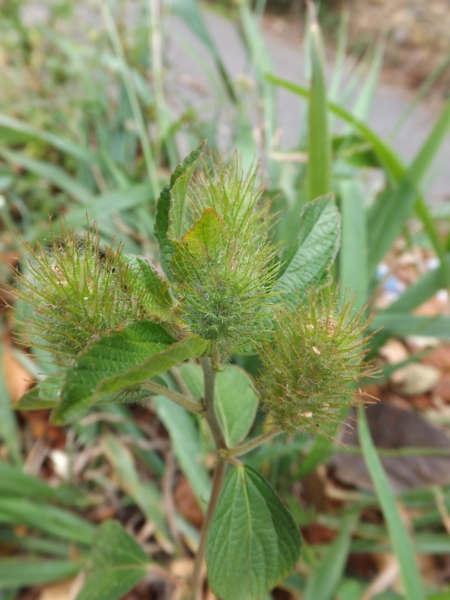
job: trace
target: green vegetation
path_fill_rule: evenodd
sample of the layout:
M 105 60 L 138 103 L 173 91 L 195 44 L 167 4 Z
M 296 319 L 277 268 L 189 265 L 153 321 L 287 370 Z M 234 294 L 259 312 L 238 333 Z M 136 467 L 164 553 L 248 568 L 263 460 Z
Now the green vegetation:
M 174 556 L 197 555 L 190 593 L 200 582 L 205 554 L 210 586 L 220 598 L 260 598 L 276 586 L 297 597 L 317 600 L 361 598 L 370 583 L 345 568 L 349 552 L 395 552 L 403 584 L 401 595 L 389 590 L 375 597 L 417 600 L 441 596 L 421 581 L 413 553 L 450 554 L 450 539 L 435 504 L 436 490 L 423 489 L 399 498 L 404 508 L 416 511 L 409 531 L 404 527 L 360 407 L 359 430 L 361 449 L 374 483 L 375 494 L 361 494 L 326 512 L 319 505 L 301 506 L 293 486 L 330 458 L 337 429 L 353 399 L 348 383 L 369 368 L 362 360 L 365 344 L 373 357 L 389 336 L 418 334 L 450 338 L 450 318 L 417 316 L 412 311 L 449 284 L 450 245 L 445 214 L 438 215 L 425 203 L 422 187 L 450 125 L 450 105 L 445 108 L 411 164 L 406 165 L 387 142 L 367 125 L 381 61 L 381 46 L 368 61 L 354 105 L 343 105 L 356 81 L 344 79 L 344 30 L 330 83 L 326 86 L 323 44 L 311 2 L 307 30 L 310 86 L 284 80 L 274 73 L 257 18 L 247 2 L 238 2 L 232 12 L 254 72 L 254 90 L 229 74 L 196 0 L 174 0 L 170 6 L 208 52 L 212 63 L 198 61 L 214 94 L 213 106 L 194 106 L 169 85 L 165 49 L 170 14 L 160 13 L 156 2 L 138 3 L 139 27 L 126 27 L 123 6 L 101 3 L 101 24 L 80 42 L 71 30 L 72 2 L 54 3 L 44 24 L 29 27 L 23 17 L 23 3 L 17 0 L 0 7 L 0 49 L 5 84 L 0 91 L 0 235 L 3 251 L 20 257 L 16 330 L 28 346 L 16 354 L 39 382 L 13 407 L 17 410 L 52 409 L 52 424 L 71 424 L 64 483 L 54 487 L 22 470 L 29 447 L 9 398 L 6 373 L 0 379 L 0 543 L 13 550 L 0 561 L 0 597 L 17 598 L 20 588 L 62 580 L 86 570 L 86 583 L 78 598 L 119 599 L 148 573 L 174 585 L 166 569 Z M 441 261 L 370 321 L 380 286 L 377 269 L 399 238 L 428 247 Z M 113 491 L 125 507 L 152 524 L 151 537 L 158 550 L 150 555 L 114 520 L 95 526 L 87 515 Z M 297 147 L 279 151 L 275 95 L 280 87 L 295 95 L 305 113 Z M 203 516 L 203 531 L 189 521 L 171 499 L 173 456 Z M 299 529 L 317 524 L 338 531 L 331 544 L 300 544 Z M 157 418 L 165 433 L 148 440 L 149 424 L 137 409 Z M 365 523 L 363 513 L 369 507 L 381 508 L 385 523 Z M 73 467 L 78 452 L 94 467 L 88 478 Z M 220 123 L 226 114 L 231 123 L 227 142 L 221 140 Z M 365 183 L 368 171 L 380 175 L 375 187 Z M 262 156 L 266 179 L 254 164 Z M 251 105 L 258 107 L 256 136 Z M 448 508 L 450 491 L 438 490 Z M 1 264 L 3 279 L 10 283 L 10 271 Z M 363 341 L 365 325 L 372 336 Z

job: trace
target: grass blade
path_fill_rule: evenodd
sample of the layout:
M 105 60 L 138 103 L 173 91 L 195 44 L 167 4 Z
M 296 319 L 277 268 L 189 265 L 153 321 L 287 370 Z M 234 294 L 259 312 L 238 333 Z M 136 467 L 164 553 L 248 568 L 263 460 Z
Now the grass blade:
M 387 478 L 371 437 L 365 410 L 362 406 L 358 408 L 358 429 L 361 446 L 367 467 L 372 479 L 387 525 L 394 551 L 399 562 L 402 581 L 408 600 L 425 600 L 420 573 L 413 553 L 412 542 L 401 519 L 398 509 Z
M 331 112 L 347 123 L 353 125 L 356 130 L 371 144 L 376 154 L 381 165 L 386 172 L 388 179 L 394 184 L 400 183 L 405 176 L 407 170 L 398 156 L 393 149 L 380 138 L 372 129 L 355 117 L 344 108 L 337 104 L 332 102 L 328 102 L 328 107 Z M 439 234 L 437 230 L 428 208 L 422 196 L 416 191 L 417 198 L 415 207 L 418 216 L 421 220 L 425 230 L 431 241 L 435 250 L 439 257 L 443 266 L 446 260 L 444 247 L 440 241 Z M 266 74 L 266 78 L 273 83 L 307 99 L 310 99 L 310 90 L 307 88 L 277 77 L 272 74 Z
M 303 597 L 302 595 L 303 600 L 331 600 L 336 589 L 342 577 L 350 547 L 351 537 L 359 518 L 359 514 L 352 513 L 344 519 L 339 528 L 339 532 L 334 540 L 325 553 L 322 559 L 312 573 L 307 583 Z
M 143 484 L 140 480 L 135 465 L 134 460 L 129 450 L 125 447 L 114 437 L 109 436 L 104 440 L 103 449 L 108 459 L 114 467 L 120 488 L 130 495 L 142 511 L 146 518 L 154 524 L 155 528 L 156 537 L 162 544 L 170 544 L 170 534 L 166 525 L 162 499 L 160 492 L 154 485 L 149 482 Z
M 211 485 L 207 470 L 204 464 L 205 460 L 200 441 L 199 434 L 191 417 L 186 410 L 162 396 L 156 396 L 151 399 L 156 407 L 157 416 L 167 430 L 170 436 L 174 453 L 184 474 L 188 480 L 202 510 L 205 510 L 211 491 Z
M 359 93 L 355 103 L 352 109 L 352 114 L 361 121 L 366 121 L 369 117 L 375 94 L 383 59 L 384 51 L 384 35 L 377 44 L 370 68 L 362 88 Z
M 124 86 L 126 90 L 130 104 L 142 149 L 147 170 L 149 180 L 153 190 L 153 194 L 155 198 L 159 195 L 159 185 L 155 159 L 149 138 L 146 125 L 139 101 L 132 73 L 127 61 L 120 37 L 109 7 L 107 3 L 101 3 L 101 10 L 111 44 L 117 57 L 121 59 L 123 66 L 122 74 Z
M 196 34 L 199 39 L 206 47 L 212 56 L 217 69 L 221 77 L 230 100 L 234 103 L 238 101 L 234 89 L 232 81 L 222 60 L 215 44 L 207 28 L 199 7 L 198 0 L 174 0 L 172 5 L 175 11 L 185 22 L 192 31 Z
M 11 151 L 4 149 L 0 149 L 0 156 L 12 165 L 17 165 L 50 182 L 83 204 L 88 204 L 92 201 L 93 197 L 90 190 L 83 185 L 76 179 L 67 174 L 66 170 L 49 162 L 27 156 L 25 153 Z
M 356 180 L 348 180 L 340 183 L 340 209 L 342 221 L 341 246 L 339 253 L 339 272 L 340 288 L 339 293 L 341 300 L 344 296 L 347 289 L 351 294 L 358 293 L 355 302 L 355 310 L 360 310 L 366 302 L 368 283 L 367 258 L 366 254 L 367 238 L 365 212 L 363 202 L 363 194 L 362 185 Z
M 443 73 L 445 72 L 450 65 L 450 51 L 448 51 L 442 58 L 438 64 L 427 77 L 420 87 L 404 113 L 390 134 L 389 138 L 392 139 L 396 136 L 417 106 L 423 99 Z
M 11 588 L 18 588 L 43 584 L 67 579 L 77 574 L 83 566 L 83 561 L 55 560 L 40 559 L 4 559 L 0 561 L 0 589 Z
M 450 317 L 443 317 L 439 316 L 433 317 L 429 317 L 413 316 L 408 314 L 384 311 L 377 314 L 371 324 L 370 329 L 375 330 L 382 328 L 381 334 L 385 335 L 389 332 L 390 335 L 405 337 L 409 335 L 417 335 L 434 337 L 446 339 L 450 337 Z
M 402 179 L 398 188 L 389 200 L 386 211 L 378 211 L 374 204 L 374 218 L 371 222 L 371 236 L 369 243 L 370 271 L 373 272 L 377 265 L 383 258 L 401 233 L 405 222 L 409 216 L 417 199 L 419 189 L 426 174 L 450 127 L 450 102 L 441 114 L 430 134 Z
M 312 200 L 332 191 L 332 172 L 331 141 L 329 133 L 327 96 L 325 76 L 325 56 L 321 34 L 313 2 L 309 0 L 308 5 L 310 24 L 309 28 L 311 71 L 311 87 L 308 120 L 308 199 Z
M 38 503 L 34 501 L 15 497 L 16 498 L 0 498 L 0 523 L 5 523 L 11 525 L 27 526 L 59 538 L 84 545 L 90 545 L 95 526 L 86 520 L 78 516 L 67 511 L 51 505 Z
M 98 155 L 73 141 L 47 131 L 43 131 L 33 126 L 12 117 L 6 115 L 0 114 L 0 140 L 5 140 L 9 143 L 11 140 L 15 142 L 19 141 L 22 142 L 35 141 L 47 144 L 67 155 L 72 157 L 87 165 L 97 164 L 100 162 Z
M 0 461 L 0 479 L 1 483 L 0 492 L 0 498 L 7 497 L 12 497 L 27 498 L 36 501 L 41 501 L 45 502 L 54 501 L 64 503 L 71 505 L 84 505 L 86 502 L 86 497 L 82 492 L 67 486 L 52 487 L 43 480 L 23 472 L 21 468 L 5 462 Z

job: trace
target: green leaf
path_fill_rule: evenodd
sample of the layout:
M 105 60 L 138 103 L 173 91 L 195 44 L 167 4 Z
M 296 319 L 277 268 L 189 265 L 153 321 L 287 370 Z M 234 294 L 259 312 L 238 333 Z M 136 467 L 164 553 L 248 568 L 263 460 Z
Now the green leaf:
M 180 239 L 184 233 L 185 211 L 187 191 L 191 180 L 192 175 L 196 167 L 198 161 L 205 146 L 205 142 L 204 142 L 195 150 L 189 167 L 182 174 L 178 176 L 173 185 L 171 191 L 172 198 L 171 199 L 170 218 L 171 222 L 168 233 L 169 239 Z
M 43 381 L 34 386 L 34 387 L 22 396 L 18 402 L 14 404 L 14 410 L 38 410 L 42 409 L 55 408 L 60 403 L 59 393 L 62 385 L 61 376 L 59 375 L 49 376 Z
M 194 399 L 201 400 L 204 396 L 204 384 L 203 371 L 200 365 L 192 362 L 186 362 L 179 366 L 182 377 Z
M 167 277 L 171 280 L 171 275 L 169 267 L 172 256 L 175 250 L 175 246 L 172 241 L 169 240 L 168 235 L 170 224 L 169 216 L 171 205 L 171 185 L 167 184 L 162 190 L 157 202 L 157 210 L 155 219 L 154 234 L 158 242 L 160 251 L 160 259 L 161 265 Z
M 174 320 L 173 309 L 173 302 L 169 290 L 167 282 L 162 279 L 150 263 L 142 257 L 129 254 L 122 257 L 130 269 L 130 276 L 132 280 L 133 286 L 148 314 L 159 318 L 166 321 L 170 321 Z
M 181 164 L 177 166 L 171 177 L 170 182 L 162 190 L 157 202 L 157 207 L 154 231 L 155 236 L 159 244 L 161 264 L 169 280 L 171 276 L 169 265 L 175 249 L 173 242 L 169 239 L 168 234 L 170 226 L 170 213 L 172 205 L 172 190 L 178 178 L 185 174 L 189 170 L 191 166 L 197 162 L 204 148 L 204 142 L 188 155 Z
M 148 379 L 164 372 L 187 359 L 201 355 L 207 344 L 196 335 L 177 342 L 169 335 L 160 324 L 144 321 L 128 323 L 119 331 L 103 335 L 91 343 L 78 355 L 73 366 L 67 371 L 65 383 L 61 393 L 61 403 L 56 409 L 53 416 L 55 423 L 63 423 L 78 416 L 102 397 L 141 383 Z
M 234 468 L 227 478 L 209 530 L 207 541 L 207 555 L 208 575 L 211 587 L 215 594 L 225 600 L 260 600 L 276 583 L 293 569 L 299 556 L 301 545 L 301 539 L 294 520 L 266 480 L 258 473 L 249 467 L 240 466 Z
M 215 385 L 215 399 L 217 412 L 224 430 L 225 438 L 229 447 L 235 446 L 246 437 L 250 430 L 254 421 L 258 404 L 258 400 L 252 388 L 251 380 L 246 372 L 242 369 L 233 365 L 226 365 L 216 374 Z M 186 363 L 180 366 L 181 374 L 191 393 L 195 399 L 201 399 L 204 395 L 203 374 L 200 365 Z
M 330 600 L 332 599 L 342 577 L 347 560 L 350 547 L 351 537 L 358 521 L 358 514 L 350 514 L 341 524 L 338 534 L 331 544 L 327 549 L 319 563 L 313 571 L 307 583 L 303 597 L 302 595 L 303 600 Z
M 156 407 L 157 415 L 169 433 L 175 455 L 183 472 L 190 484 L 202 510 L 206 510 L 211 491 L 211 483 L 206 466 L 206 457 L 201 445 L 198 430 L 192 417 L 186 410 L 162 396 L 156 396 L 152 400 Z
M 312 286 L 318 288 L 323 286 L 327 283 L 329 270 L 334 260 L 339 247 L 340 231 L 340 218 L 332 194 L 327 194 L 305 205 L 301 215 L 299 234 L 295 247 L 295 254 L 292 250 L 289 257 L 290 261 L 282 267 L 282 274 L 275 286 L 275 290 L 285 294 L 288 298 L 298 290 L 303 294 Z
M 424 600 L 425 596 L 418 566 L 415 559 L 411 540 L 403 523 L 386 475 L 372 440 L 364 407 L 358 407 L 358 430 L 361 446 L 367 467 L 369 471 L 386 521 L 392 545 L 400 566 L 401 577 L 408 600 Z
M 311 78 L 310 98 L 308 118 L 308 196 L 309 200 L 330 193 L 332 189 L 332 174 L 331 141 L 329 134 L 327 96 L 325 73 L 325 55 L 320 28 L 316 17 L 314 4 L 310 1 L 308 5 L 310 22 L 309 31 L 309 42 L 311 65 Z
M 92 563 L 81 591 L 77 596 L 75 600 L 119 600 L 139 582 L 149 571 L 151 566 L 145 553 L 137 543 L 124 529 L 117 521 L 107 521 L 100 526 L 94 538 L 91 556 Z
M 224 222 L 213 208 L 207 208 L 200 219 L 194 225 L 184 236 L 176 251 L 173 256 L 170 266 L 173 274 L 178 278 L 189 278 L 192 268 L 193 258 L 197 255 L 206 255 L 214 258 L 223 246 L 222 241 L 222 236 L 224 228 Z
M 258 400 L 252 388 L 250 379 L 246 372 L 238 367 L 230 365 L 226 365 L 216 376 L 215 387 L 216 408 L 224 430 L 225 438 L 229 447 L 233 447 L 245 438 L 249 432 L 253 424 L 256 414 L 258 404 Z
M 0 560 L 0 590 L 11 588 L 19 588 L 27 586 L 35 586 L 67 579 L 76 575 L 82 568 L 83 562 L 79 560 L 78 561 L 60 560 L 17 558 L 8 558 Z

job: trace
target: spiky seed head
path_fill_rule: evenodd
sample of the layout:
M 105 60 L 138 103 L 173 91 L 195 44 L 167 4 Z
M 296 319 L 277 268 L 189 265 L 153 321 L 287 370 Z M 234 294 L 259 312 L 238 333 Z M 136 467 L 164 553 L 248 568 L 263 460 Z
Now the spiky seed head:
M 257 390 L 263 406 L 273 425 L 289 433 L 302 432 L 319 434 L 327 437 L 346 418 L 344 408 L 352 404 L 355 392 L 354 384 L 362 376 L 372 371 L 371 367 L 363 362 L 368 340 L 365 334 L 368 323 L 363 316 L 363 312 L 358 313 L 354 310 L 352 301 L 346 301 L 341 305 L 336 294 L 326 290 L 320 292 L 312 289 L 303 297 L 298 296 L 296 304 L 277 308 L 274 314 L 274 327 L 270 336 L 266 336 L 260 347 L 260 355 L 262 362 L 261 375 L 257 381 Z
M 63 363 L 80 352 L 95 335 L 114 329 L 125 323 L 145 316 L 145 309 L 134 291 L 136 276 L 131 274 L 129 266 L 121 260 L 122 247 L 101 249 L 99 236 L 95 225 L 89 228 L 83 239 L 79 240 L 72 229 L 61 223 L 61 237 L 52 232 L 49 250 L 40 245 L 33 249 L 27 245 L 31 257 L 23 273 L 17 272 L 16 279 L 18 284 L 16 294 L 34 309 L 32 316 L 24 315 L 32 343 L 43 347 L 55 356 L 56 360 Z
M 203 171 L 191 186 L 188 193 L 187 222 L 192 225 L 179 244 L 170 265 L 175 282 L 175 288 L 180 298 L 180 312 L 181 318 L 188 330 L 210 341 L 222 353 L 238 351 L 257 339 L 265 325 L 272 296 L 272 289 L 275 277 L 274 262 L 274 247 L 268 242 L 268 232 L 270 227 L 269 206 L 261 203 L 262 188 L 256 186 L 257 168 L 252 167 L 247 174 L 243 171 L 237 154 L 229 167 L 225 167 L 219 160 L 210 170 L 203 164 Z

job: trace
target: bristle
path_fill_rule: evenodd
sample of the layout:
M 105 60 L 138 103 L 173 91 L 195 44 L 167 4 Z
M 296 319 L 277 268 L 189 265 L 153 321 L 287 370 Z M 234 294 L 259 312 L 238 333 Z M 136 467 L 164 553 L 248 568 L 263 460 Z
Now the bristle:
M 340 308 L 336 293 L 312 291 L 304 297 L 298 296 L 296 306 L 276 308 L 274 328 L 270 336 L 266 336 L 260 347 L 260 355 L 263 365 L 261 377 L 257 380 L 257 390 L 264 408 L 274 425 L 290 433 L 307 432 L 329 436 L 330 427 L 345 420 L 344 408 L 354 401 L 354 391 L 352 384 L 369 371 L 371 367 L 363 362 L 366 351 L 367 338 L 364 334 L 368 323 L 363 321 L 363 313 L 355 314 L 351 300 Z

